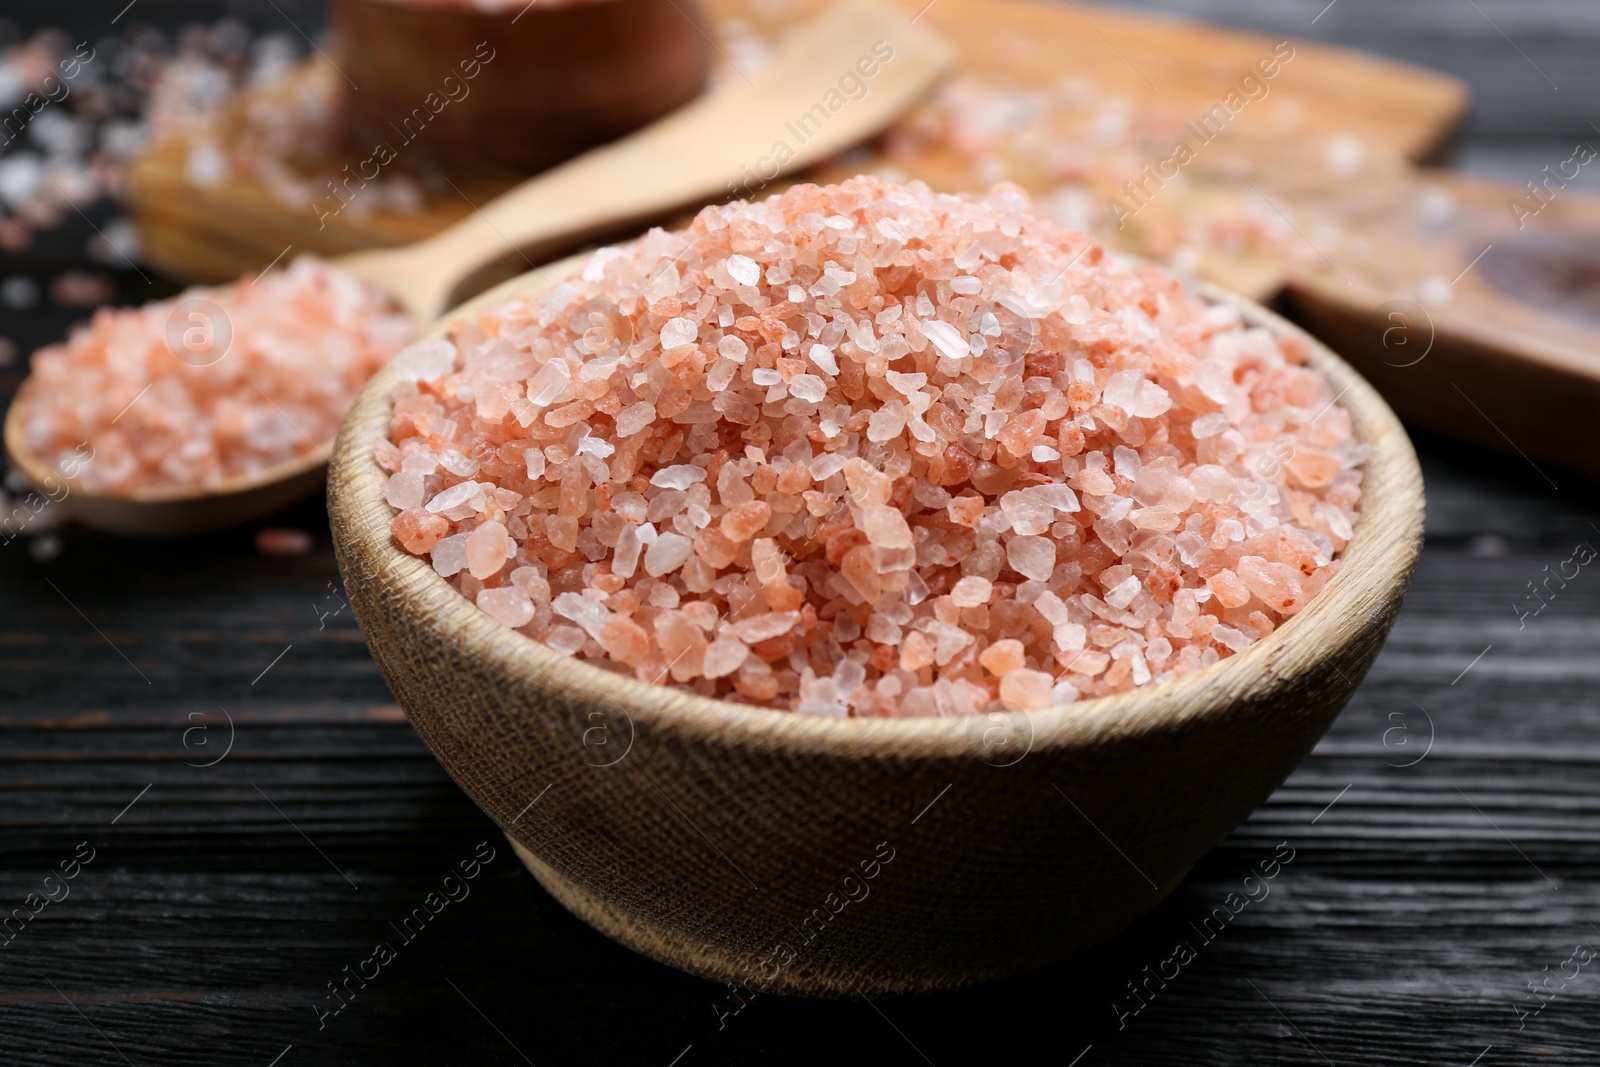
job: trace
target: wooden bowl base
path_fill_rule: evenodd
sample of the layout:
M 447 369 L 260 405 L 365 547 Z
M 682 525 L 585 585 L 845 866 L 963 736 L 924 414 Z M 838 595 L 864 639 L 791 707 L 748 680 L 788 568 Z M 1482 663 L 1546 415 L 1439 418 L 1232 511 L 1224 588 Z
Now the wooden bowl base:
M 702 978 L 762 993 L 829 999 L 911 994 L 953 989 L 1005 977 L 1033 966 L 987 971 L 938 971 L 935 961 L 927 961 L 915 974 L 899 974 L 868 967 L 837 967 L 803 959 L 784 969 L 771 981 L 758 982 L 752 966 L 755 956 L 748 952 L 727 951 L 658 924 L 646 922 L 615 908 L 543 862 L 507 833 L 512 850 L 542 887 L 573 915 L 607 937 L 651 959 Z M 1126 907 L 1086 937 L 1063 948 L 1055 963 L 1110 941 L 1165 900 L 1193 869 L 1187 866 L 1156 890 L 1141 896 L 1135 893 Z

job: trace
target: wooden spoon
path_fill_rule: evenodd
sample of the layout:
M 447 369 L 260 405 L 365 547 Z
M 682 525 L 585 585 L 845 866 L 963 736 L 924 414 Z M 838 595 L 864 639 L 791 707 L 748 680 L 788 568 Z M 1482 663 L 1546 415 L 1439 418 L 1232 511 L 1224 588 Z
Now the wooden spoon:
M 851 0 L 791 34 L 759 72 L 736 76 L 721 89 L 613 144 L 588 152 L 509 191 L 445 230 L 412 246 L 357 253 L 332 260 L 333 265 L 390 293 L 422 328 L 464 296 L 477 289 L 509 258 L 530 267 L 542 248 L 642 222 L 682 205 L 722 198 L 758 196 L 766 182 L 847 149 L 883 129 L 915 102 L 953 62 L 953 49 L 935 34 L 868 0 Z M 159 488 L 118 496 L 91 494 L 28 450 L 23 437 L 32 380 L 21 387 L 5 419 L 5 444 L 15 465 L 33 486 L 62 503 L 70 517 L 101 530 L 139 536 L 177 536 L 224 528 L 262 518 L 320 485 L 332 443 L 267 471 L 204 488 Z M 853 100 L 849 86 L 865 87 Z

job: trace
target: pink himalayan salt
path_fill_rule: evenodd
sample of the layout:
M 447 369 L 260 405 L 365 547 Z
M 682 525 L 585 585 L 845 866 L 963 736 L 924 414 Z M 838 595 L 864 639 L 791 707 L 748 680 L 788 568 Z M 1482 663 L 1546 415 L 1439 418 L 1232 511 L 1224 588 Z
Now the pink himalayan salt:
M 257 553 L 267 556 L 301 556 L 310 553 L 314 546 L 314 538 L 308 531 L 281 527 L 261 527 L 255 532 L 254 543 Z
M 86 491 L 116 495 L 163 487 L 206 487 L 263 470 L 326 447 L 359 389 L 414 333 L 410 318 L 393 311 L 385 296 L 310 256 L 299 257 L 289 267 L 222 287 L 193 288 L 174 298 L 137 307 L 99 310 L 65 342 L 34 353 L 24 436 L 29 449 L 51 466 L 74 470 Z M 94 458 L 82 463 L 80 447 L 86 443 Z
M 1279 625 L 1331 578 L 1356 516 L 1365 448 L 1299 345 L 1243 324 L 1234 310 L 1205 303 L 1157 268 L 1121 263 L 1085 237 L 1038 218 L 1014 186 L 975 200 L 862 177 L 834 187 L 799 186 L 766 201 L 706 208 L 685 232 L 658 231 L 594 257 L 581 276 L 457 323 L 450 339 L 404 352 L 389 439 L 376 449 L 398 503 L 394 536 L 497 618 L 532 617 L 514 628 L 556 650 L 638 678 L 724 699 L 833 716 L 949 715 L 1056 704 L 1175 678 L 1235 654 Z

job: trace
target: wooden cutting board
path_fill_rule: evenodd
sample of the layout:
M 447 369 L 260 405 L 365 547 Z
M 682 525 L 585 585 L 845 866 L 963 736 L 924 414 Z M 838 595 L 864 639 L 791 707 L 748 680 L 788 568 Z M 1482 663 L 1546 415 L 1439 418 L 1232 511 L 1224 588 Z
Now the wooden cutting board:
M 1418 171 L 1381 184 L 1346 191 L 1330 209 L 1340 221 L 1343 240 L 1325 246 L 1327 259 L 1292 273 L 1286 290 L 1290 312 L 1360 369 L 1402 416 L 1421 426 L 1525 458 L 1530 465 L 1529 478 L 1538 486 L 1558 487 L 1564 467 L 1600 478 L 1600 448 L 1594 444 L 1592 419 L 1600 414 L 1600 197 L 1544 186 L 1542 206 L 1526 189 L 1440 171 Z

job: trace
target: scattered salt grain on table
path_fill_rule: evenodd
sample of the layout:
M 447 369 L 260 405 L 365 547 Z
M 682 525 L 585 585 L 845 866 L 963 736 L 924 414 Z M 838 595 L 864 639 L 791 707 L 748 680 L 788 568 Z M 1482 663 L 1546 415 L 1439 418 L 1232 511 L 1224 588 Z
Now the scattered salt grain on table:
M 1297 341 L 1244 325 L 1234 309 L 1207 304 L 1158 268 L 1111 259 L 1092 239 L 1037 217 L 1020 189 L 1000 185 L 980 200 L 860 177 L 834 187 L 799 186 L 766 201 L 705 208 L 685 232 L 652 231 L 631 244 L 597 253 L 581 276 L 458 322 L 450 339 L 419 343 L 400 355 L 390 439 L 379 443 L 397 543 L 431 564 L 491 617 L 559 651 L 636 677 L 740 702 L 835 716 L 935 716 L 1054 705 L 1177 677 L 1239 652 L 1298 612 L 1334 573 L 1355 521 L 1365 449 Z
M 300 257 L 289 267 L 224 287 L 191 289 L 172 299 L 129 308 L 102 308 L 64 342 L 34 353 L 23 435 L 28 448 L 49 466 L 74 476 L 85 491 L 114 495 L 167 487 L 207 487 L 277 465 L 327 447 L 361 385 L 415 334 L 410 317 L 393 311 L 386 296 L 312 257 Z
M 314 538 L 310 532 L 292 528 L 267 526 L 259 528 L 254 535 L 255 550 L 262 555 L 272 557 L 285 557 L 302 556 L 311 552 L 314 547 Z

